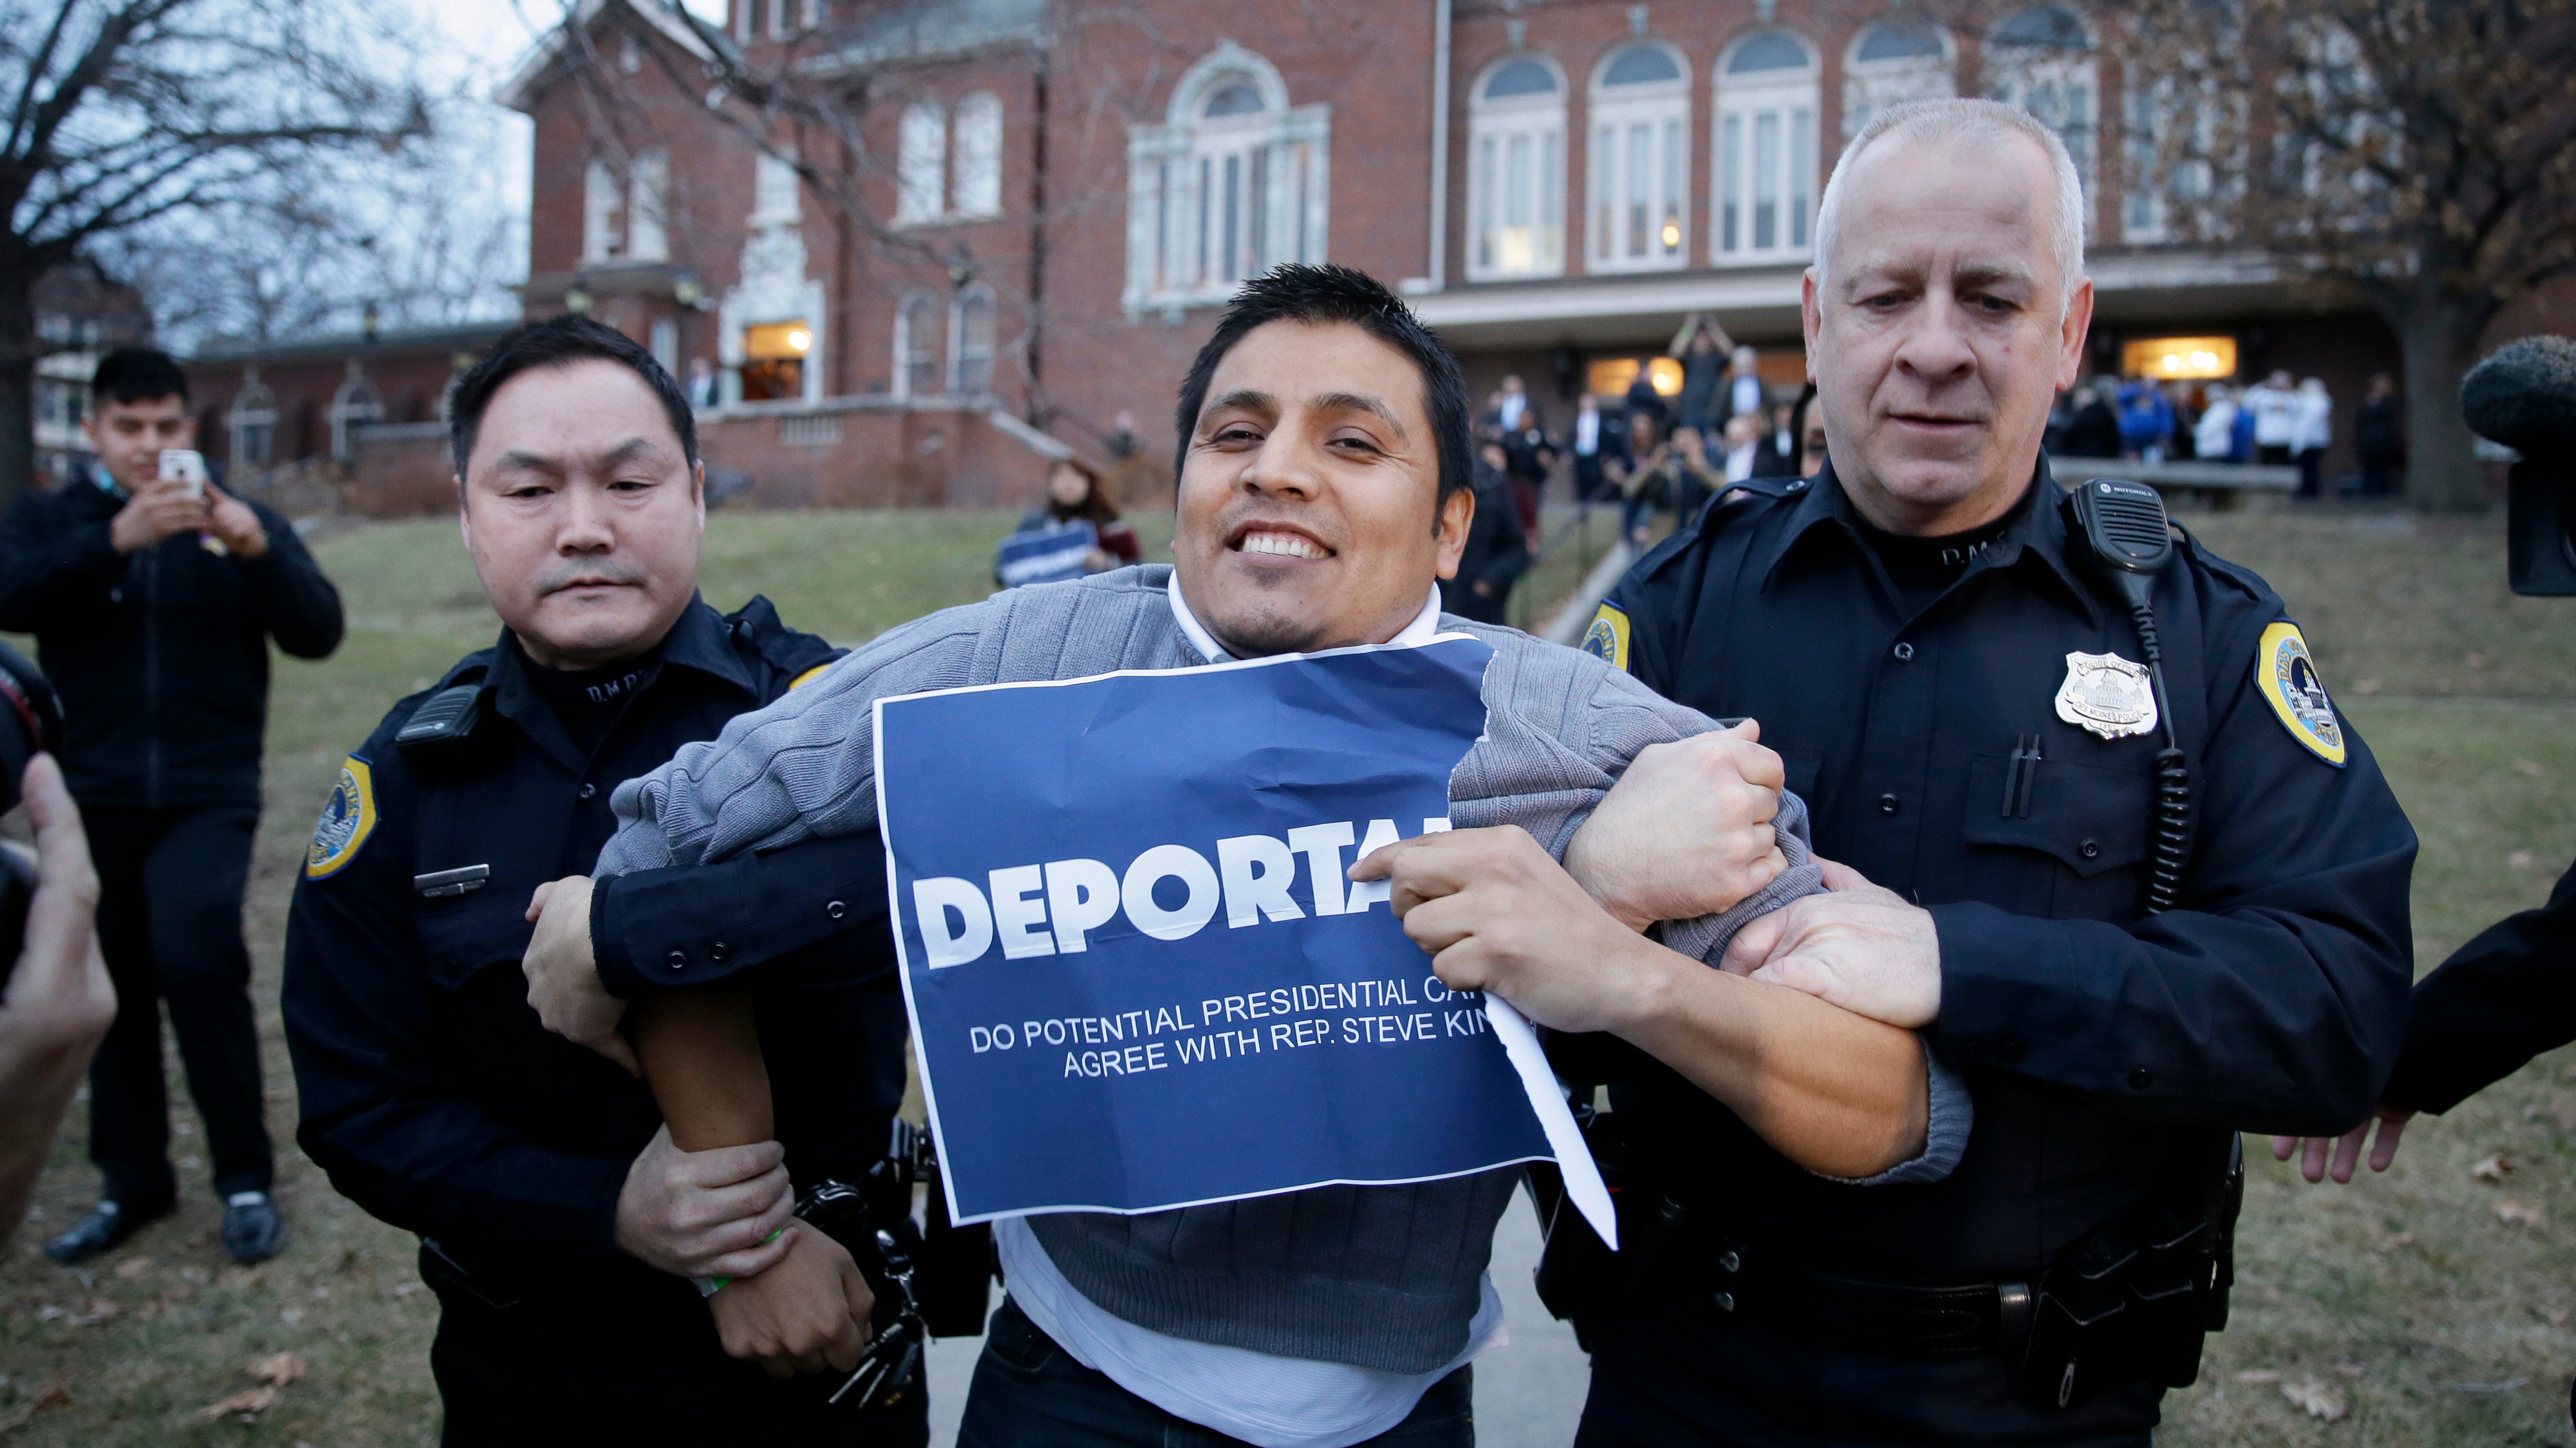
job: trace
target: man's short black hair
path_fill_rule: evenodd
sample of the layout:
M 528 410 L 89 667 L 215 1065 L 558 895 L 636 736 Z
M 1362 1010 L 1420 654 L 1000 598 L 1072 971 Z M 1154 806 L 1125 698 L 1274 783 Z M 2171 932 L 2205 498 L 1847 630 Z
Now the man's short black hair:
M 1218 363 L 1246 334 L 1269 322 L 1286 321 L 1312 325 L 1351 324 L 1393 347 L 1416 365 L 1435 442 L 1440 500 L 1472 485 L 1470 415 L 1463 372 L 1453 353 L 1400 299 L 1367 273 L 1339 264 L 1281 264 L 1246 282 L 1227 307 L 1212 336 L 1197 355 L 1182 385 L 1177 410 L 1176 480 L 1185 460 Z
M 580 314 L 564 314 L 523 325 L 497 340 L 489 353 L 462 377 L 450 399 L 449 417 L 457 477 L 463 479 L 482 417 L 496 392 L 515 376 L 534 368 L 563 366 L 587 360 L 605 360 L 625 366 L 642 378 L 659 400 L 693 470 L 699 459 L 693 411 L 679 384 L 649 351 L 617 330 Z
M 184 406 L 190 399 L 184 371 L 170 354 L 154 347 L 122 346 L 111 351 L 100 361 L 92 380 L 93 405 L 103 400 L 132 404 L 176 396 Z

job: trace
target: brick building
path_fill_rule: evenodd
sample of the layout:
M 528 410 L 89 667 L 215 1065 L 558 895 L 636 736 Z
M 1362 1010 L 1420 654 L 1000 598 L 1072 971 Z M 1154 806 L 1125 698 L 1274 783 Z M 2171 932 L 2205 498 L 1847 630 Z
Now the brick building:
M 1030 496 L 1049 451 L 1107 449 L 1130 413 L 1149 455 L 1169 461 L 1168 407 L 1180 375 L 1236 280 L 1283 259 L 1336 260 L 1398 283 L 1462 354 L 1478 395 L 1511 371 L 1560 419 L 1578 389 L 1621 390 L 1642 366 L 1674 385 L 1659 357 L 1687 313 L 1705 310 L 1764 353 L 1764 377 L 1793 388 L 1800 374 L 1797 304 L 1818 192 L 1842 142 L 1874 107 L 1917 95 L 1990 94 L 2023 104 L 2065 135 L 2089 184 L 2097 371 L 2199 375 L 2316 374 L 2347 408 L 2371 371 L 2397 371 L 2395 338 L 2362 306 L 2301 290 L 2259 260 L 2168 245 L 2152 198 L 2123 195 L 2122 71 L 2076 5 L 2001 0 L 1981 25 L 1943 27 L 1886 0 L 1338 0 L 1250 8 L 1190 0 L 733 0 L 721 31 L 652 0 L 585 0 L 576 23 L 530 54 L 501 96 L 535 120 L 530 313 L 583 307 L 627 331 L 704 389 L 709 459 L 750 473 L 758 501 L 991 504 Z
M 88 407 L 94 372 L 108 349 L 150 340 L 153 317 L 139 292 L 84 256 L 49 269 L 36 283 L 33 300 L 40 354 L 36 363 L 33 398 L 36 469 L 39 485 L 48 489 L 67 476 L 89 453 L 81 424 Z
M 372 429 L 443 438 L 444 400 L 452 381 L 512 322 L 492 322 L 323 335 L 271 342 L 219 337 L 199 348 L 185 363 L 199 420 L 198 447 L 207 457 L 246 480 L 276 469 L 357 463 L 362 439 Z

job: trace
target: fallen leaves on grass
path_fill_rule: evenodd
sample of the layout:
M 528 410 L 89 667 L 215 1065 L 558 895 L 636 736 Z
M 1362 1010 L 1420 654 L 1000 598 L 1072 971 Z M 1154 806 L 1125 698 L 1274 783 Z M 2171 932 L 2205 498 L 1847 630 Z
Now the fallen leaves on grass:
M 201 1420 L 212 1423 L 230 1416 L 238 1415 L 248 1421 L 282 1401 L 282 1394 L 276 1387 L 262 1386 L 234 1394 L 199 1410 L 197 1415 Z
M 2414 1244 L 2416 1238 L 2412 1232 L 2400 1231 L 2385 1236 L 2378 1242 L 2374 1250 L 2383 1254 Z
M 2542 777 L 2543 771 L 2540 765 L 2534 761 L 2522 759 L 2513 760 L 2512 768 L 2517 772 L 2533 778 Z
M 106 1298 L 94 1298 L 89 1303 L 85 1312 L 71 1320 L 75 1326 L 88 1326 L 106 1322 L 115 1317 L 120 1310 L 118 1304 Z
M 2509 1197 L 2497 1203 L 2495 1210 L 2499 1219 L 2509 1225 L 2521 1225 L 2538 1228 L 2545 1223 L 2545 1210 L 2542 1206 L 2525 1203 Z
M 2341 1393 L 2332 1387 L 2311 1378 L 2297 1383 L 2283 1385 L 2281 1390 L 2284 1397 L 2296 1407 L 2310 1416 L 2326 1422 L 2339 1421 L 2347 1414 L 2347 1407 Z
M 2476 1180 L 2500 1184 L 2506 1175 L 2514 1169 L 2514 1164 L 2508 1156 L 2500 1153 L 2478 1161 L 2469 1170 L 2469 1175 Z
M 2277 1370 L 2263 1369 L 2244 1370 L 2236 1374 L 2236 1380 L 2241 1383 L 2251 1385 L 2267 1385 L 2279 1382 L 2281 1375 Z
M 300 1355 L 292 1352 L 282 1352 L 254 1361 L 245 1370 L 248 1376 L 261 1383 L 281 1388 L 303 1379 L 307 1370 L 306 1362 Z
M 151 1257 L 134 1257 L 119 1263 L 114 1270 L 114 1275 L 121 1279 L 132 1279 L 148 1271 L 155 1265 Z
M 2571 1317 L 2570 1308 L 2558 1307 L 2538 1310 L 2541 1317 L 2552 1327 L 2563 1327 L 2567 1325 Z

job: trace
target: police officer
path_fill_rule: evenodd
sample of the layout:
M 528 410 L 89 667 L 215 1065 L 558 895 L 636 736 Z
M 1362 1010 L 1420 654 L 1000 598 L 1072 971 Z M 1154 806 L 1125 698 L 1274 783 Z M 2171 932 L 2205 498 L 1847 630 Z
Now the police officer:
M 620 1063 L 547 1033 L 529 1004 L 520 968 L 539 884 L 587 870 L 612 830 L 611 790 L 838 657 L 822 640 L 788 629 L 765 599 L 721 616 L 694 592 L 705 513 L 691 412 L 675 382 L 638 345 L 598 323 L 567 316 L 514 331 L 460 381 L 451 404 L 464 539 L 505 631 L 392 712 L 347 763 L 319 821 L 290 913 L 283 1008 L 303 1105 L 299 1141 L 341 1191 L 379 1218 L 422 1235 L 421 1266 L 443 1309 L 432 1353 L 450 1443 L 918 1443 L 927 1439 L 921 1392 L 861 1415 L 823 1403 L 851 1367 L 866 1337 L 871 1298 L 847 1251 L 791 1216 L 795 1188 L 859 1177 L 882 1152 L 903 1085 L 902 1014 L 870 898 L 882 903 L 881 860 L 832 859 L 852 902 L 763 945 L 758 971 L 743 971 L 724 948 L 657 935 L 650 889 L 629 893 L 608 980 L 652 1001 Z M 691 1039 L 755 1030 L 767 1079 L 752 1083 L 751 1129 L 712 1138 L 707 1124 L 727 1111 L 691 1079 Z M 731 882 L 748 899 L 767 888 L 755 858 Z
M 1793 791 L 1810 802 L 1829 889 L 1753 923 L 1729 951 L 1728 966 L 1916 1030 L 1969 1082 L 1975 1126 L 1948 1180 L 1859 1191 L 1794 1168 L 1675 1072 L 1633 1055 L 1612 1063 L 1611 1118 L 1624 1128 L 1627 1283 L 1580 1318 L 1596 1367 L 1579 1443 L 2148 1443 L 2164 1388 L 2192 1380 L 2204 1330 L 2223 1325 L 2228 1170 L 2236 1131 L 2339 1131 L 2366 1114 L 2398 1049 L 2410 973 L 2408 882 L 2416 841 L 2369 752 L 2331 708 L 2295 623 L 2263 580 L 2167 530 L 2151 493 L 2115 497 L 2153 510 L 2146 526 L 2110 541 L 2162 559 L 2133 611 L 2039 451 L 2053 393 L 2075 381 L 2090 317 L 2079 178 L 2059 138 L 2021 113 L 1988 101 L 1940 100 L 1882 110 L 1850 144 L 1824 196 L 1804 296 L 1805 342 L 1830 458 L 1814 478 L 1754 480 L 1640 562 L 1603 605 L 1586 645 L 1705 713 L 1757 716 Z

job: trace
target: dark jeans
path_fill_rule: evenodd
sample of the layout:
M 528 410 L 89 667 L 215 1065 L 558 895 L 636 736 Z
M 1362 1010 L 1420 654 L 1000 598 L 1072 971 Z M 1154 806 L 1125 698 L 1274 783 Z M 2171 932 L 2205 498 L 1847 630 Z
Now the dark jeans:
M 1926 1448 L 1930 1445 L 2019 1445 L 2034 1448 L 2150 1448 L 2162 1390 L 2143 1385 L 2116 1385 L 2068 1411 L 2044 1411 L 2026 1406 L 2010 1396 L 2005 1365 L 1995 1354 L 1910 1358 L 1805 1346 L 1755 1324 L 1721 1317 L 1713 1310 L 1678 1306 L 1651 1315 L 1586 1323 L 1594 1374 L 1574 1448 Z
M 473 1312 L 445 1311 L 430 1353 L 445 1414 L 441 1442 L 449 1448 L 563 1448 L 578 1444 L 615 1444 L 627 1448 L 924 1448 L 929 1438 L 926 1385 L 917 1369 L 912 1388 L 894 1403 L 864 1413 L 823 1402 L 842 1380 L 833 1372 L 774 1382 L 757 1365 L 728 1358 L 713 1349 L 713 1332 L 697 1325 L 707 1351 L 691 1351 L 697 1342 L 667 1340 L 641 1350 L 605 1324 L 572 1324 L 533 1343 L 527 1334 L 490 1330 Z
M 264 1124 L 261 1071 L 240 915 L 257 810 L 218 806 L 175 810 L 83 809 L 83 819 L 101 888 L 97 917 L 100 948 L 118 996 L 117 1015 L 91 1064 L 91 1158 L 102 1170 L 105 1198 L 150 1209 L 175 1197 L 158 1005 L 166 999 L 189 1088 L 203 1122 L 216 1194 L 269 1189 L 273 1170 L 272 1146 Z
M 961 1425 L 957 1448 L 1224 1448 L 1240 1441 L 1173 1415 L 1122 1388 L 1104 1374 L 1076 1362 L 1007 1298 L 991 1319 Z M 1472 1368 L 1460 1368 L 1433 1386 L 1400 1424 L 1366 1443 L 1393 1448 L 1473 1448 Z
M 2297 495 L 2307 497 L 2322 496 L 2322 465 L 2326 450 L 2319 448 L 2309 448 L 2298 451 L 2295 459 L 2300 475 Z

